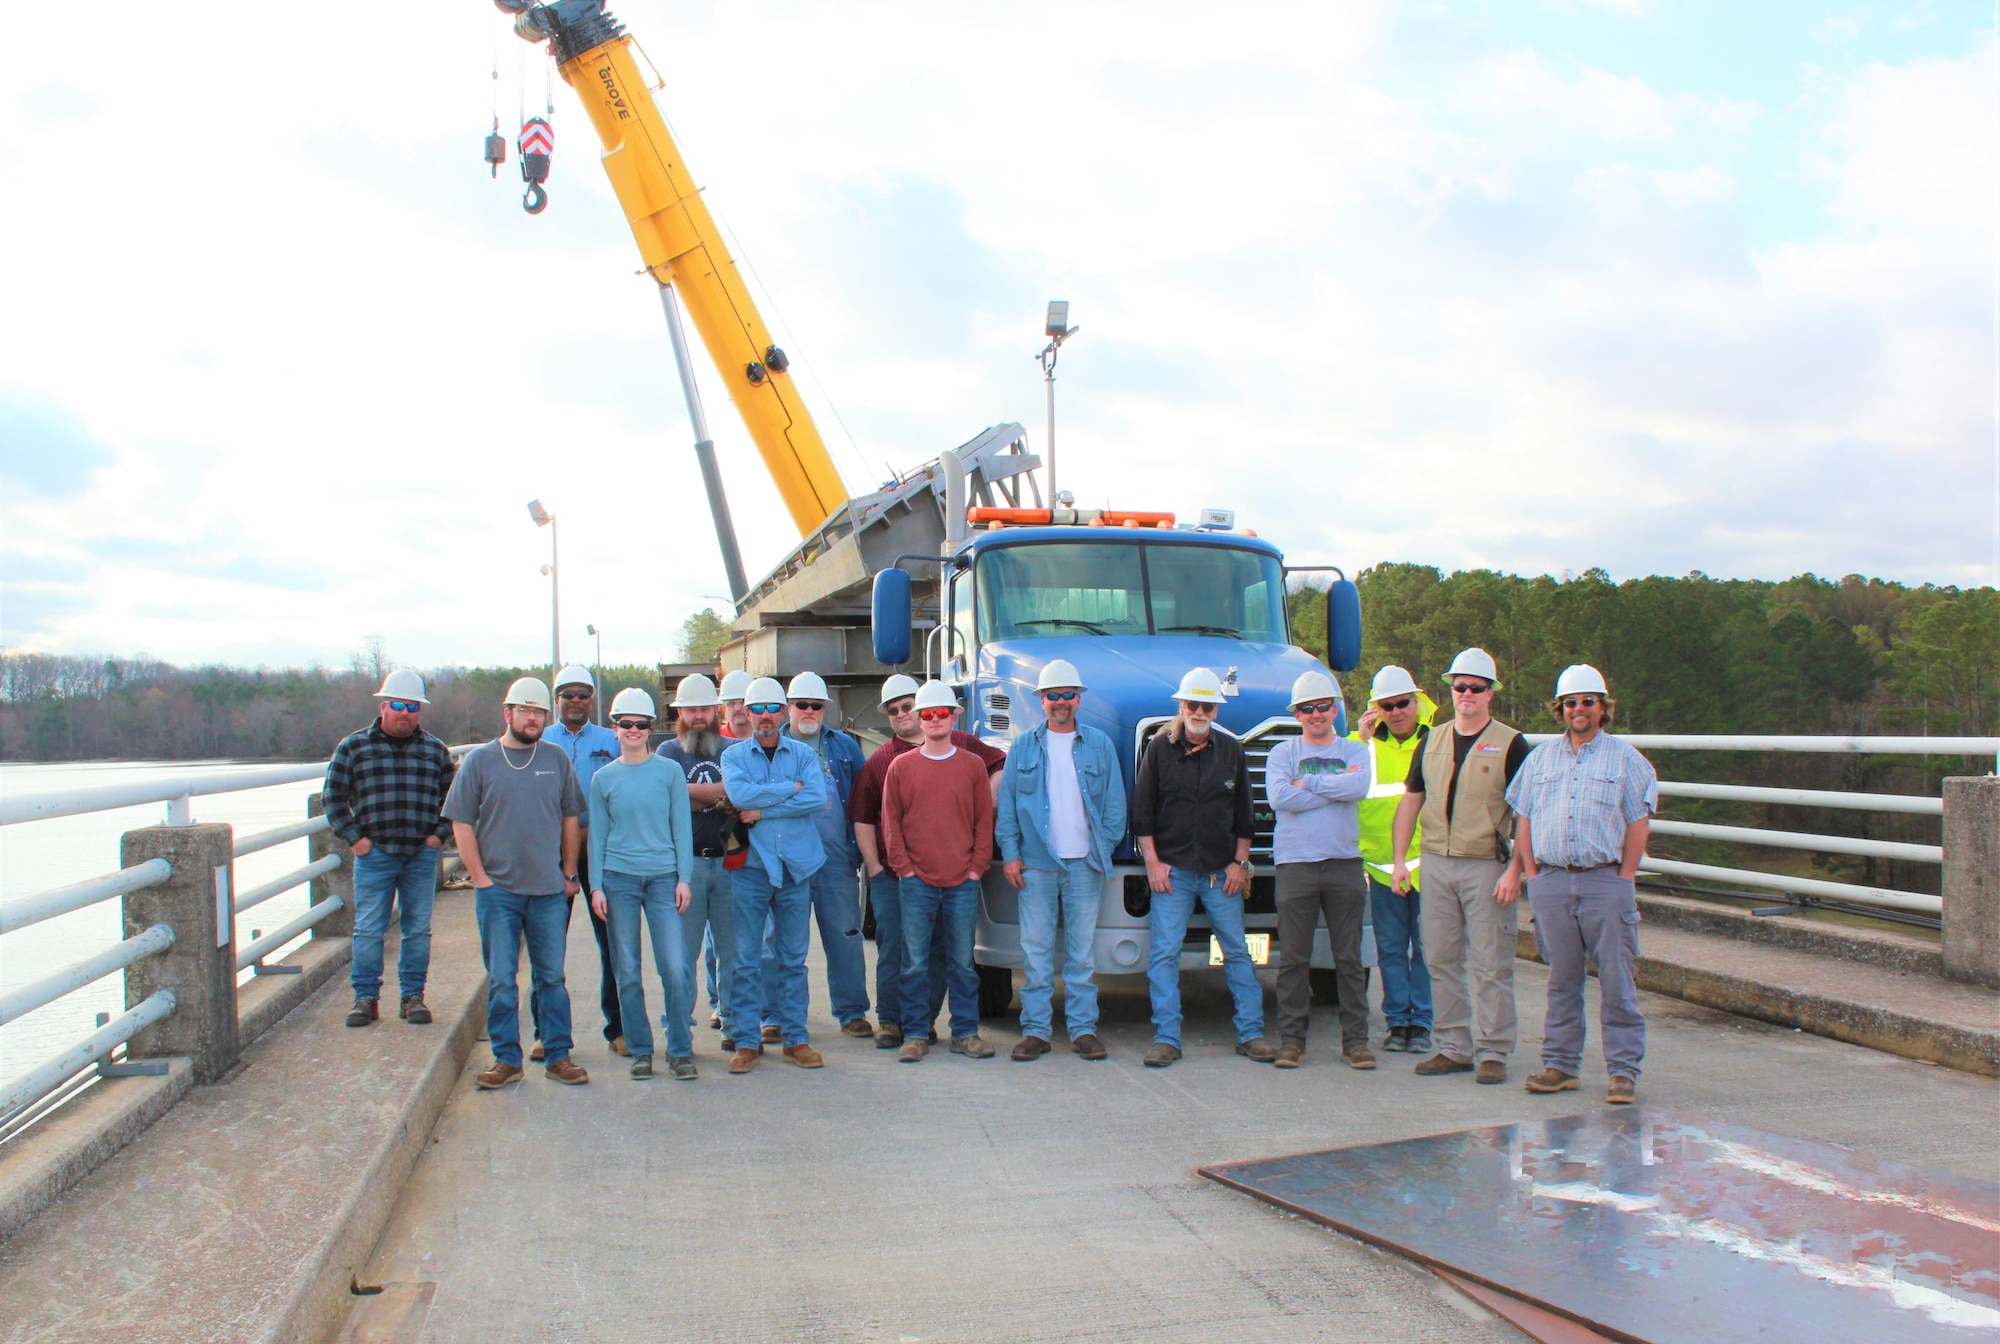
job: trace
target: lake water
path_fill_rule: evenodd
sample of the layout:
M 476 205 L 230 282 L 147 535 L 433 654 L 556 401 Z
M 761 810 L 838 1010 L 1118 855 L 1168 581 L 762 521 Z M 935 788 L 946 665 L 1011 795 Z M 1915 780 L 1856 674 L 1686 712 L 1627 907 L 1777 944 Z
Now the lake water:
M 116 871 L 120 866 L 120 838 L 125 831 L 160 824 L 166 818 L 163 802 L 0 827 L 0 900 L 12 899 Z M 121 899 L 111 899 L 0 937 L 0 987 L 8 988 L 38 979 L 123 939 Z M 0 1082 L 26 1071 L 88 1036 L 100 1011 L 117 1016 L 126 1009 L 122 970 L 0 1027 Z M 12 798 L 109 784 L 184 777 L 242 768 L 242 763 L 213 761 L 154 763 L 0 764 L 0 797 Z M 193 798 L 194 820 L 231 823 L 238 838 L 305 818 L 307 798 L 320 787 L 316 780 Z M 307 864 L 308 842 L 301 838 L 238 859 L 235 874 L 236 890 L 245 890 Z M 237 946 L 249 942 L 253 929 L 273 929 L 306 910 L 310 889 L 303 884 L 237 916 Z

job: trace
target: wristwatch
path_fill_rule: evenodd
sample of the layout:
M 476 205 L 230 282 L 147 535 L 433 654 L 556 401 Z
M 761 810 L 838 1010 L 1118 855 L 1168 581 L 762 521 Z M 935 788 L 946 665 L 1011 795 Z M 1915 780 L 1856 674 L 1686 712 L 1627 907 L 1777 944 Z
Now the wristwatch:
M 1246 878 L 1254 876 L 1254 865 L 1250 860 L 1245 859 L 1241 860 L 1232 860 L 1231 864 L 1242 868 Z

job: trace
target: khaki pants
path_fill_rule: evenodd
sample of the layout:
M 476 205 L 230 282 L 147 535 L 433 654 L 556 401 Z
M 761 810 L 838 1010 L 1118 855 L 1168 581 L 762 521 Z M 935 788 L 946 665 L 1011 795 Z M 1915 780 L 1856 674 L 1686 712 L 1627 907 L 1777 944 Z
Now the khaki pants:
M 1433 1036 L 1438 1052 L 1459 1062 L 1493 1059 L 1504 1062 L 1517 1044 L 1518 1028 L 1513 986 L 1518 903 L 1501 906 L 1492 893 L 1507 864 L 1495 859 L 1449 857 L 1425 853 L 1422 862 L 1423 897 L 1420 918 L 1424 957 L 1430 972 L 1434 1013 Z

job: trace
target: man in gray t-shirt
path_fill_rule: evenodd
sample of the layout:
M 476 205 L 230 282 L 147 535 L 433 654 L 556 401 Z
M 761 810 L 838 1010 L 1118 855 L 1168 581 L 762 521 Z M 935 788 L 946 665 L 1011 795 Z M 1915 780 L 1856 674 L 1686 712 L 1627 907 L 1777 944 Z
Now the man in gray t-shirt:
M 547 1077 L 564 1084 L 587 1083 L 588 1073 L 570 1057 L 572 1046 L 570 1003 L 563 975 L 569 898 L 576 893 L 582 793 L 567 753 L 540 740 L 551 710 L 548 689 L 538 678 L 521 678 L 509 689 L 503 712 L 507 730 L 496 740 L 470 752 L 461 763 L 441 812 L 452 825 L 459 853 L 473 880 L 483 958 L 489 979 L 488 1030 L 495 1057 L 492 1066 L 475 1077 L 479 1088 L 491 1090 L 523 1077 L 516 978 L 520 949 L 525 937 L 534 991 L 542 1014 Z

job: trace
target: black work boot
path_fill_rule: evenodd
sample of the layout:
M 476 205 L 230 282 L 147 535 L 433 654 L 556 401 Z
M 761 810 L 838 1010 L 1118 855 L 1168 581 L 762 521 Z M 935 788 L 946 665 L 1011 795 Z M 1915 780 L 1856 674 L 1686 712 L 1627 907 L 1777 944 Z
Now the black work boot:
M 345 1019 L 345 1025 L 351 1028 L 366 1027 L 379 1018 L 378 1001 L 373 998 L 357 997 Z
M 433 1023 L 433 1016 L 425 1003 L 421 993 L 401 996 L 399 1015 L 406 1022 L 419 1025 Z

